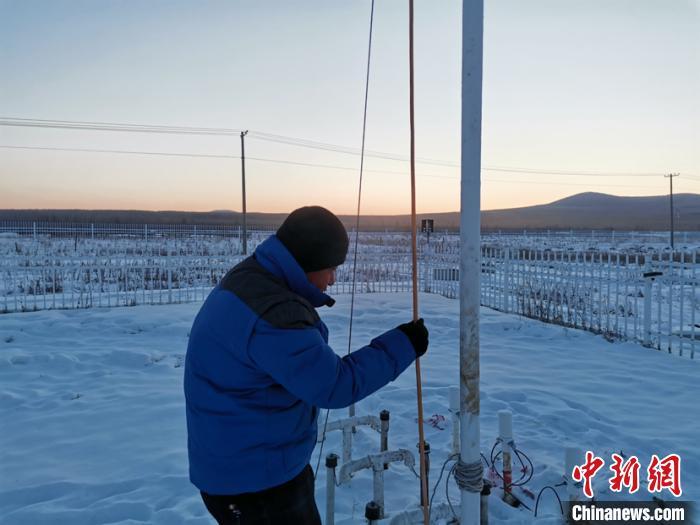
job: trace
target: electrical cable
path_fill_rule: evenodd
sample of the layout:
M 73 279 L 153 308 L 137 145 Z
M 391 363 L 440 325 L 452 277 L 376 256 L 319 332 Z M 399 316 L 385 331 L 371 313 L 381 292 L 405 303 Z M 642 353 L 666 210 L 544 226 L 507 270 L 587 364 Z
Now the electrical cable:
M 429 516 L 432 509 L 433 503 L 434 498 L 438 488 L 446 466 L 449 462 L 459 458 L 459 453 L 456 453 L 449 455 L 443 464 L 438 479 L 433 488 L 433 489 L 429 504 Z M 449 483 L 449 478 L 452 474 L 453 476 L 457 466 L 456 463 L 450 470 L 446 479 L 446 483 Z M 489 462 L 486 456 L 481 452 L 481 457 L 488 467 L 490 468 Z M 452 509 L 453 515 L 454 513 L 454 509 Z M 452 508 L 451 503 L 449 508 Z
M 240 159 L 240 156 L 233 155 L 178 153 L 123 150 L 77 148 L 46 147 L 34 146 L 22 146 L 0 145 L 1 149 L 33 150 L 96 153 L 141 155 L 204 158 Z M 351 171 L 357 171 L 354 167 L 303 162 L 255 157 L 246 157 L 246 160 L 251 161 L 274 163 L 289 165 Z M 499 182 L 513 184 L 535 184 L 552 185 L 554 182 L 508 180 L 487 178 L 485 182 Z M 425 178 L 437 178 L 458 181 L 458 177 L 421 173 L 418 177 Z M 406 172 L 402 172 L 383 170 L 372 170 L 364 169 L 368 172 L 397 175 L 406 175 Z M 631 187 L 628 185 L 596 184 L 602 187 Z M 557 182 L 556 185 L 591 186 L 588 184 L 577 184 Z M 644 186 L 634 185 L 635 188 L 647 187 L 656 188 L 652 186 Z
M 534 474 L 534 465 L 528 456 L 512 444 L 512 448 L 521 465 L 521 476 L 517 481 L 511 482 L 509 486 L 523 486 L 531 480 Z M 494 453 L 497 446 L 501 441 L 499 437 L 495 442 L 491 450 L 491 462 L 493 466 L 501 455 L 503 451 L 499 451 L 494 457 Z M 505 480 L 495 467 L 491 469 L 503 482 Z M 529 468 L 526 467 L 523 457 L 528 461 Z
M 589 171 L 529 168 L 500 166 L 483 166 L 481 170 L 490 171 L 535 174 L 544 174 L 570 176 L 619 177 L 658 177 L 664 173 L 638 172 Z M 287 137 L 260 132 L 251 131 L 253 137 L 262 140 L 307 148 L 316 149 L 354 155 L 360 155 L 359 150 L 339 145 L 319 142 L 310 140 Z M 365 156 L 404 162 L 411 161 L 406 157 L 401 155 L 370 150 L 365 152 Z M 416 158 L 416 162 L 422 164 L 431 164 L 444 167 L 459 168 L 459 164 L 455 162 L 428 158 Z
M 240 159 L 240 156 L 230 155 L 208 154 L 177 153 L 123 150 L 98 149 L 76 148 L 45 147 L 31 146 L 20 146 L 0 145 L 0 148 L 5 149 L 32 150 L 58 151 L 71 152 L 98 153 L 121 154 L 142 155 L 165 156 L 182 157 L 205 158 L 213 158 Z
M 93 122 L 0 117 L 0 126 L 10 126 L 71 129 L 98 131 L 142 132 L 205 135 L 236 136 L 240 135 L 240 130 L 225 128 L 174 126 L 103 122 Z M 352 148 L 339 145 L 251 130 L 247 137 L 295 146 L 355 155 L 360 155 L 404 162 L 411 161 L 406 156 L 390 153 Z M 658 177 L 664 173 L 596 171 L 532 168 L 501 166 L 483 166 L 482 170 L 487 171 L 521 173 L 540 175 L 603 177 Z M 459 163 L 444 160 L 427 158 L 415 158 L 416 162 L 444 167 L 459 168 Z M 693 174 L 687 174 L 688 178 L 698 177 Z
M 361 151 L 355 148 L 351 148 L 339 145 L 319 142 L 310 140 L 293 138 L 252 131 L 253 137 L 261 140 L 285 144 L 288 145 L 335 152 L 352 155 L 362 155 Z M 403 162 L 408 162 L 411 160 L 405 156 L 391 153 L 368 150 L 364 154 L 365 156 Z M 460 167 L 454 162 L 435 159 L 421 158 L 416 161 L 423 164 L 432 164 L 445 167 Z
M 564 511 L 563 507 L 562 502 L 555 488 L 549 485 L 542 488 L 539 493 L 535 505 L 534 516 L 537 517 L 538 507 L 540 499 L 542 495 L 545 490 L 550 489 L 555 495 L 559 503 L 561 514 L 564 515 Z
M 433 488 L 432 494 L 430 498 L 428 514 L 429 518 L 432 510 L 433 502 L 436 493 L 438 488 L 446 466 L 449 462 L 459 458 L 459 453 L 449 455 L 443 464 L 438 478 Z M 449 479 L 449 474 L 446 481 L 446 483 Z
M 450 499 L 449 492 L 449 478 L 453 475 L 456 468 L 457 463 L 455 463 L 451 468 L 449 472 L 447 477 L 445 487 L 446 485 L 446 497 L 448 504 L 449 507 L 455 519 L 459 519 L 454 509 Z
M 481 456 L 485 463 L 488 468 L 491 468 L 491 465 L 486 457 L 483 453 L 480 453 Z
M 513 443 L 512 448 L 516 456 L 519 460 L 521 464 L 523 473 L 518 481 L 510 484 L 511 487 L 522 486 L 529 482 L 532 478 L 534 474 L 534 466 L 532 461 L 527 454 L 517 448 Z M 559 503 L 562 516 L 564 512 L 561 500 L 554 487 L 565 486 L 567 482 L 561 482 L 553 486 L 548 485 L 542 488 L 537 496 L 534 510 L 534 516 L 537 517 L 538 507 L 541 496 L 545 490 L 550 489 L 555 495 Z M 495 465 L 495 461 L 502 455 L 502 450 L 494 455 L 495 450 L 497 446 L 501 441 L 499 437 L 495 442 L 491 450 L 491 457 L 492 465 Z M 520 499 L 516 497 L 520 505 L 533 512 L 533 510 Z M 494 468 L 491 470 L 504 482 L 502 475 Z M 529 465 L 529 468 L 526 468 L 523 456 Z M 515 496 L 511 493 L 514 498 Z
M 521 473 L 524 469 L 524 471 L 529 474 L 524 480 L 520 480 L 516 486 L 522 486 L 528 483 L 532 478 L 534 474 L 534 466 L 532 462 L 528 456 L 523 452 L 516 448 L 514 450 L 521 464 Z M 529 464 L 530 468 L 527 469 L 522 459 L 521 455 L 525 457 Z
M 207 135 L 218 135 L 227 136 L 240 134 L 239 130 L 228 129 L 224 128 L 210 128 L 175 126 L 133 124 L 106 122 L 90 122 L 55 120 L 33 119 L 0 117 L 0 125 L 5 126 L 42 128 L 69 129 L 97 131 L 140 132 L 174 134 Z
M 515 496 L 511 493 L 511 497 L 512 496 L 516 499 L 518 503 L 526 509 L 532 512 L 532 508 L 531 508 L 526 504 L 519 498 Z
M 240 159 L 240 156 L 233 155 L 178 153 L 123 150 L 75 148 L 0 145 L 2 149 L 53 151 L 92 153 L 125 154 L 153 156 L 228 159 Z M 356 171 L 354 167 L 314 163 L 246 156 L 247 161 L 263 162 L 319 168 Z M 484 182 L 495 182 L 513 184 L 530 184 L 567 186 L 589 186 L 591 184 L 516 180 L 509 180 L 484 178 Z M 423 178 L 435 178 L 459 181 L 459 177 L 447 176 L 423 173 L 416 176 Z M 406 172 L 402 172 L 383 170 L 371 170 L 365 169 L 366 172 L 397 175 L 406 175 Z M 595 184 L 599 187 L 617 187 L 628 188 L 633 186 L 627 185 Z M 656 188 L 656 186 L 646 186 L 634 185 L 635 188 Z M 488 168 L 481 168 L 487 171 Z

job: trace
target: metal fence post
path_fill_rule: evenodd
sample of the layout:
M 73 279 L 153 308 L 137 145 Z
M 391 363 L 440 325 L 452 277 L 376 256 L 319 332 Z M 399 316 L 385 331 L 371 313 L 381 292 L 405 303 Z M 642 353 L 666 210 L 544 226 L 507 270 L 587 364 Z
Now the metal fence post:
M 644 315 L 643 319 L 644 333 L 644 345 L 651 346 L 651 302 L 652 286 L 653 280 L 650 278 L 646 278 L 645 281 L 644 304 Z
M 511 259 L 510 248 L 507 248 L 505 252 L 505 259 L 503 267 L 504 276 L 503 281 L 503 312 L 510 312 L 509 304 L 510 302 L 510 261 Z
M 169 251 L 166 257 L 167 272 L 168 294 L 168 304 L 172 304 L 172 271 L 171 267 L 170 262 Z
M 691 285 L 692 287 L 690 307 L 691 309 L 691 352 L 690 356 L 693 360 L 695 356 L 696 332 L 696 327 L 700 327 L 700 325 L 696 325 L 696 311 L 698 308 L 696 290 L 697 278 L 696 280 L 697 256 L 697 250 L 693 252 L 692 263 Z

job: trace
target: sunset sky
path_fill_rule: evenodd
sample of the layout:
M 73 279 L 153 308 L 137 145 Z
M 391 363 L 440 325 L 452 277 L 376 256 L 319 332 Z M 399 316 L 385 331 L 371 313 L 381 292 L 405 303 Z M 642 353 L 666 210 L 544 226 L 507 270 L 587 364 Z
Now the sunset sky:
M 361 141 L 370 0 L 228 1 L 0 0 L 0 117 L 252 130 L 246 139 L 248 211 L 284 212 L 305 204 L 323 204 L 339 214 L 356 212 L 359 155 L 264 140 L 266 134 L 330 144 L 358 151 Z M 485 0 L 482 209 L 497 209 L 544 203 L 586 190 L 630 196 L 668 193 L 667 172 L 678 172 L 673 191 L 700 194 L 700 0 Z M 46 148 L 240 156 L 240 138 L 0 126 L 0 208 L 51 208 L 193 210 L 241 209 L 241 164 L 239 159 L 28 149 Z M 415 0 L 417 157 L 430 160 L 417 165 L 418 212 L 459 210 L 461 0 Z M 407 0 L 376 0 L 366 149 L 392 155 L 400 160 L 366 157 L 362 206 L 364 213 L 400 214 L 410 212 L 409 150 Z

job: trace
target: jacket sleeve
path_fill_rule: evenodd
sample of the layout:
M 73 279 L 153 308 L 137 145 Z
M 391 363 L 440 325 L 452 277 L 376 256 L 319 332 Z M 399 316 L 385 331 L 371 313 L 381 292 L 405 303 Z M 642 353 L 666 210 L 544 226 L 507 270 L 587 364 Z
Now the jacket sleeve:
M 344 357 L 339 357 L 323 339 L 319 331 L 314 327 L 291 329 L 277 328 L 260 318 L 248 346 L 249 356 L 253 362 L 291 393 L 306 402 L 321 408 L 342 408 L 361 400 L 395 379 L 415 360 L 415 352 L 407 336 L 398 329 L 393 329 L 373 339 L 370 344 Z

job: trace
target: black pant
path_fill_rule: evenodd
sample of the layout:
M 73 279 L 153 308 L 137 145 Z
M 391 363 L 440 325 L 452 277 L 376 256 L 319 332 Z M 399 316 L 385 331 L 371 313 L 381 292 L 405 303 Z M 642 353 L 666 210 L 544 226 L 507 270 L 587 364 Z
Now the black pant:
M 312 468 L 308 464 L 301 473 L 291 480 L 281 485 L 258 492 L 233 495 L 212 495 L 200 492 L 207 509 L 220 525 L 321 525 L 320 515 L 316 506 L 314 495 L 314 480 Z

